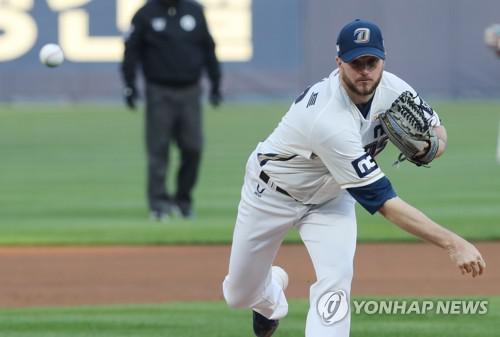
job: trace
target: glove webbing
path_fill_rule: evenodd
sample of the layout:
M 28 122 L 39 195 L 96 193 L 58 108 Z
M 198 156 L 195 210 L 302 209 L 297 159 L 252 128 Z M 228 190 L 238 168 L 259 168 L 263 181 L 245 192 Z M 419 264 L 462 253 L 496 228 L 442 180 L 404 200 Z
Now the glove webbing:
M 429 130 L 430 126 L 421 107 L 413 100 L 418 96 L 413 96 L 410 91 L 406 91 L 402 93 L 399 100 L 392 105 L 391 110 L 395 110 L 400 111 L 405 121 L 420 133 L 425 133 Z
M 429 147 L 426 153 L 422 156 L 417 161 L 407 157 L 402 151 L 393 165 L 397 165 L 405 160 L 408 160 L 419 166 L 429 167 L 427 163 L 431 162 L 438 150 L 439 142 L 431 132 L 431 126 L 426 118 L 423 109 L 414 101 L 417 96 L 413 96 L 410 91 L 405 91 L 400 95 L 399 99 L 392 104 L 390 110 L 400 112 L 402 117 L 402 125 L 409 125 L 407 128 L 406 133 L 411 134 L 414 136 L 420 136 L 423 134 L 428 134 L 430 139 Z M 398 123 L 386 123 L 387 126 L 391 128 L 394 133 L 400 134 L 402 133 L 402 129 Z M 394 141 L 398 143 L 398 147 L 402 147 L 408 149 L 407 153 L 412 151 L 404 143 L 397 141 L 400 139 L 394 139 Z M 399 117 L 391 114 L 385 114 L 384 117 L 393 119 Z M 399 130 L 394 130 L 394 126 L 398 126 Z M 409 131 L 414 130 L 413 134 Z

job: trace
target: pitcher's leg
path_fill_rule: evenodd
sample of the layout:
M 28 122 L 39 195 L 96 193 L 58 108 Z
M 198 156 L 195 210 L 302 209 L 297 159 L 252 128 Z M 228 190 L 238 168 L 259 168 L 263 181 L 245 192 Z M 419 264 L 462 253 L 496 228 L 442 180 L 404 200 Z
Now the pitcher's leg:
M 240 202 L 236 224 L 234 232 L 228 274 L 224 280 L 223 287 L 224 296 L 229 306 L 240 308 L 248 307 L 270 319 L 278 319 L 283 317 L 287 314 L 288 306 L 281 284 L 271 277 L 271 267 L 280 246 L 287 232 L 294 224 L 299 215 L 296 206 L 297 202 L 286 196 L 269 189 L 257 178 L 251 178 L 247 176 L 242 192 L 242 198 Z M 256 193 L 257 189 L 264 192 Z
M 306 337 L 349 337 L 350 325 L 350 294 L 353 271 L 353 261 L 355 250 L 357 229 L 354 208 L 354 201 L 347 195 L 338 199 L 319 206 L 312 209 L 304 219 L 299 229 L 301 237 L 306 246 L 314 266 L 317 280 L 310 288 L 310 305 L 306 325 Z

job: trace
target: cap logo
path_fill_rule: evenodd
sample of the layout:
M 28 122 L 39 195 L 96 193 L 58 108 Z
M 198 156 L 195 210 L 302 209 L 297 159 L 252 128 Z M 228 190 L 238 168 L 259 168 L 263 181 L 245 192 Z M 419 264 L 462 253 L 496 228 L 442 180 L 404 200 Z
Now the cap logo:
M 354 31 L 354 42 L 360 44 L 364 43 L 368 43 L 370 40 L 370 30 L 367 28 L 359 28 Z

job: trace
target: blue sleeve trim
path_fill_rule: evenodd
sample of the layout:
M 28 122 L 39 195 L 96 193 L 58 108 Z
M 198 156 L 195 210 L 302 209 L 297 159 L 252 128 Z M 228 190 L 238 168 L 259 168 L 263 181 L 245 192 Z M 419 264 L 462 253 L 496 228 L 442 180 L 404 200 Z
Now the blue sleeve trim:
M 397 196 L 388 178 L 385 176 L 371 184 L 365 186 L 352 188 L 348 188 L 347 190 L 355 200 L 365 208 L 369 213 L 373 214 L 377 212 L 383 205 L 386 201 L 393 198 Z

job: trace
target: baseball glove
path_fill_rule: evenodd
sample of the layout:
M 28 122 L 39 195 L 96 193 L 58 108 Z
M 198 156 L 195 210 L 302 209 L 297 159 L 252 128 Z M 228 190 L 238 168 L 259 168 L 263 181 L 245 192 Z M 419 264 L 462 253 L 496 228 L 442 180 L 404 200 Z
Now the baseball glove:
M 395 164 L 407 160 L 419 166 L 428 164 L 435 158 L 438 148 L 439 140 L 425 115 L 424 111 L 425 105 L 416 103 L 417 96 L 413 96 L 411 92 L 405 91 L 396 99 L 388 110 L 378 116 L 384 130 L 390 140 L 401 152 Z

